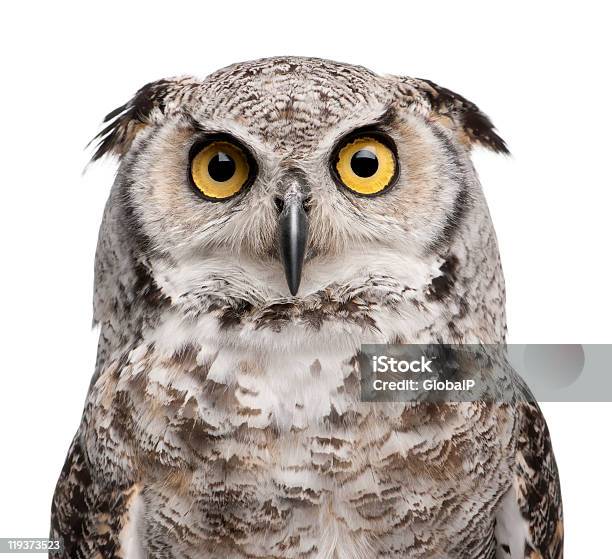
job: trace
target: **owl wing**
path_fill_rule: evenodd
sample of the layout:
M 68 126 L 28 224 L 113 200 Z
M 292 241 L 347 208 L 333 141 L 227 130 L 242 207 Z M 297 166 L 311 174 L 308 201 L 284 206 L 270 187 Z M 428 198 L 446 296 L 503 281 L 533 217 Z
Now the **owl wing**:
M 128 504 L 134 487 L 100 487 L 93 478 L 80 438 L 80 433 L 76 434 L 56 486 L 52 502 L 51 527 L 51 539 L 63 541 L 63 552 L 52 557 L 70 559 L 118 559 L 123 556 L 120 549 L 119 535 L 127 519 Z
M 563 559 L 563 519 L 561 495 L 558 473 L 547 426 L 543 414 L 527 388 L 522 386 L 525 399 L 517 403 L 517 412 L 519 421 L 513 486 L 501 502 L 496 518 L 497 557 L 505 559 Z

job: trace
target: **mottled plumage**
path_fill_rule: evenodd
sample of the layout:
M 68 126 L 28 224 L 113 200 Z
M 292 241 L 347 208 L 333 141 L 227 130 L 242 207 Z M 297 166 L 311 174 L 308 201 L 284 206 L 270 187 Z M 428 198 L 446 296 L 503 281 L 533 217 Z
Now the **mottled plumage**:
M 505 154 L 506 147 L 489 120 L 473 103 L 426 80 L 376 75 L 361 67 L 308 58 L 275 58 L 233 65 L 202 80 L 186 77 L 155 82 L 142 88 L 130 102 L 109 114 L 94 159 L 113 152 L 122 159 L 103 219 L 96 259 L 94 314 L 101 329 L 97 366 L 81 421 L 53 500 L 52 537 L 64 537 L 66 558 L 197 558 L 535 558 L 562 558 L 562 516 L 558 478 L 546 426 L 538 407 L 522 397 L 508 402 L 436 403 L 367 403 L 360 400 L 358 352 L 362 343 L 505 343 L 504 282 L 494 231 L 469 152 L 474 143 Z M 393 188 L 378 197 L 359 197 L 337 187 L 330 172 L 330 157 L 341 138 L 358 129 L 381 131 L 394 141 L 401 170 Z M 189 152 L 195 141 L 208 134 L 228 133 L 249 148 L 257 164 L 257 176 L 248 191 L 221 203 L 202 200 L 188 183 Z M 290 295 L 277 248 L 278 200 L 292 191 L 303 193 L 311 231 L 298 295 Z

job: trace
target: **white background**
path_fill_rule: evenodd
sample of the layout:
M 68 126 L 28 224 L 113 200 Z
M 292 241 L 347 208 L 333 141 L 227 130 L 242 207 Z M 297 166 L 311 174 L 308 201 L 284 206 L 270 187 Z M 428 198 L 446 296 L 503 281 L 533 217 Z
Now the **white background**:
M 597 2 L 553 3 L 325 1 L 245 2 L 129 2 L 85 3 L 2 3 L 0 38 L 2 65 L 0 135 L 2 162 L 0 233 L 1 242 L 0 479 L 0 536 L 45 537 L 48 530 L 50 499 L 69 444 L 78 424 L 95 357 L 96 333 L 90 330 L 93 259 L 98 226 L 115 167 L 110 163 L 97 164 L 81 175 L 89 155 L 82 148 L 98 129 L 102 116 L 128 99 L 144 83 L 165 76 L 187 73 L 203 75 L 235 61 L 280 54 L 312 55 L 360 64 L 379 72 L 427 77 L 470 98 L 492 117 L 514 154 L 509 159 L 478 151 L 475 156 L 498 233 L 507 282 L 510 341 L 522 343 L 611 343 L 611 313 L 611 138 L 610 17 Z M 609 555 L 610 443 L 611 404 L 544 404 L 561 473 L 566 516 L 567 558 Z

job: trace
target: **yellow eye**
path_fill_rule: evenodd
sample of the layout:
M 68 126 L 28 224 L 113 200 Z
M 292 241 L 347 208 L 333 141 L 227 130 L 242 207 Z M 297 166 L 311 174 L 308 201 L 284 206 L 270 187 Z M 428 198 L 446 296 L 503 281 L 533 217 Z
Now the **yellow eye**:
M 191 177 L 196 187 L 208 200 L 222 200 L 227 199 L 239 193 L 247 184 L 251 175 L 249 161 L 244 151 L 238 146 L 228 141 L 212 141 L 200 149 L 191 160 Z
M 380 140 L 370 136 L 362 136 L 349 141 L 338 151 L 334 163 L 337 176 L 343 185 L 355 193 L 366 196 L 371 196 L 379 194 L 393 184 L 397 174 L 397 162 L 393 150 Z

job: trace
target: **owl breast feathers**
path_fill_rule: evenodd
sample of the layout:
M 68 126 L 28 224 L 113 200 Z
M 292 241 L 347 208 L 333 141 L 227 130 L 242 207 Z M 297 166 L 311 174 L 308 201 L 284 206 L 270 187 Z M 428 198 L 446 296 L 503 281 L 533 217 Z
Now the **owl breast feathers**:
M 290 57 L 259 60 L 226 67 L 201 80 L 185 76 L 150 83 L 107 117 L 93 159 L 115 154 L 121 161 L 102 221 L 95 265 L 94 317 L 101 330 L 96 367 L 81 422 L 56 488 L 52 509 L 52 537 L 63 539 L 66 558 L 310 558 L 314 559 L 417 558 L 562 558 L 563 530 L 558 476 L 544 418 L 517 377 L 503 365 L 518 394 L 507 401 L 369 403 L 361 400 L 361 344 L 505 344 L 504 284 L 494 230 L 469 152 L 475 145 L 508 153 L 488 117 L 468 100 L 427 80 L 373 74 L 365 68 L 316 59 Z

